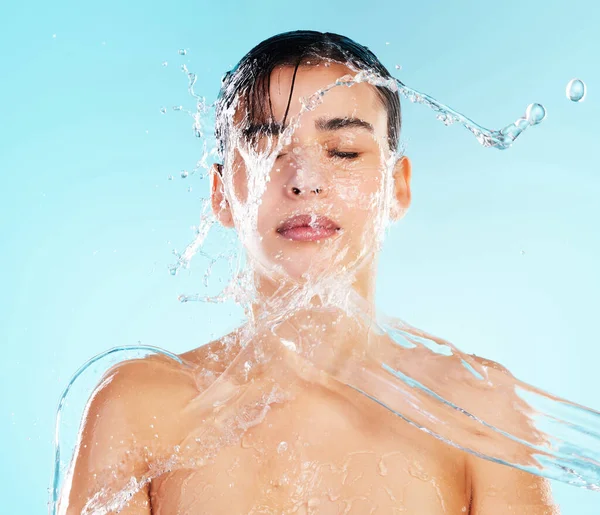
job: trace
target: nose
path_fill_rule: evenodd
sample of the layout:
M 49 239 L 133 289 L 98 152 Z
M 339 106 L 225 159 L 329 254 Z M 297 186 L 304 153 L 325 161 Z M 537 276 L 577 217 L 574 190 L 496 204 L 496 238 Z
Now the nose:
M 297 168 L 294 172 L 289 181 L 284 186 L 286 195 L 290 198 L 310 198 L 317 197 L 322 198 L 327 196 L 328 188 L 322 175 L 322 174 L 311 171 L 304 168 Z

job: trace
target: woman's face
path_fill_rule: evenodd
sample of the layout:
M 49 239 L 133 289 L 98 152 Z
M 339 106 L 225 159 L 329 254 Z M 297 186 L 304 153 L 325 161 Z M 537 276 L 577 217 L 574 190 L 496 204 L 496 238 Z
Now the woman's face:
M 351 270 L 373 255 L 387 210 L 386 198 L 393 200 L 395 212 L 407 207 L 410 199 L 410 166 L 405 159 L 391 165 L 388 141 L 388 114 L 374 87 L 364 82 L 347 87 L 334 87 L 322 97 L 322 103 L 313 110 L 302 113 L 299 124 L 288 143 L 276 154 L 263 172 L 267 182 L 257 204 L 252 231 L 245 227 L 245 222 L 252 218 L 252 175 L 260 172 L 242 144 L 233 149 L 231 163 L 223 173 L 232 175 L 229 191 L 225 180 L 225 199 L 230 200 L 224 208 L 220 194 L 222 186 L 215 176 L 213 184 L 213 205 L 222 222 L 233 221 L 252 257 L 264 268 L 274 270 L 278 268 L 295 280 L 310 279 Z M 272 73 L 270 83 L 270 97 L 274 119 L 281 123 L 287 110 L 286 125 L 297 117 L 302 107 L 301 99 L 309 97 L 344 76 L 355 74 L 342 64 L 301 66 L 297 70 L 291 100 L 290 93 L 294 68 L 290 66 L 277 67 Z M 258 136 L 251 145 L 253 149 L 264 149 L 276 145 L 278 136 Z M 232 207 L 233 213 L 223 213 Z

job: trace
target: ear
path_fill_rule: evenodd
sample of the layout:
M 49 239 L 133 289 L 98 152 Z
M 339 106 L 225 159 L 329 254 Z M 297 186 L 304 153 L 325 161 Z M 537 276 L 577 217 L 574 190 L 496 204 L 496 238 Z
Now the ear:
M 403 156 L 395 163 L 393 174 L 394 188 L 393 186 L 394 196 L 391 214 L 391 219 L 394 221 L 398 221 L 403 217 L 410 206 L 411 200 L 411 191 L 410 186 L 412 167 L 410 160 L 407 157 Z
M 213 212 L 218 221 L 226 228 L 230 228 L 234 226 L 233 219 L 230 206 L 224 195 L 224 187 L 222 179 L 223 169 L 223 165 L 215 163 L 211 167 L 211 203 Z

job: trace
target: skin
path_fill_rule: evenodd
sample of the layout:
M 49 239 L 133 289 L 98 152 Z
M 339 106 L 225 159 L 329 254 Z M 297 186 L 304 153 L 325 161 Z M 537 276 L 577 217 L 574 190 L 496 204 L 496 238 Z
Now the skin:
M 501 515 L 508 514 L 556 514 L 545 479 L 464 453 L 410 426 L 389 411 L 325 375 L 279 343 L 278 338 L 301 326 L 312 337 L 323 322 L 319 360 L 325 370 L 337 370 L 368 345 L 385 345 L 358 324 L 343 318 L 334 326 L 316 310 L 297 313 L 278 328 L 277 334 L 258 332 L 249 345 L 240 348 L 242 328 L 225 337 L 183 355 L 187 367 L 156 357 L 128 362 L 113 368 L 91 398 L 82 428 L 66 514 L 80 514 L 88 499 L 102 487 L 120 489 L 124 478 L 140 477 L 179 448 L 180 462 L 205 455 L 207 447 L 217 452 L 201 467 L 176 467 L 176 471 L 156 476 L 133 496 L 122 513 L 131 515 L 217 513 L 385 513 Z M 375 289 L 376 255 L 364 255 L 364 247 L 372 244 L 375 222 L 369 206 L 347 201 L 350 188 L 357 199 L 376 195 L 382 185 L 381 148 L 387 149 L 387 114 L 373 89 L 365 83 L 348 88 L 335 88 L 318 108 L 306 114 L 292 142 L 275 162 L 258 214 L 257 261 L 283 266 L 285 282 L 257 272 L 255 279 L 258 295 L 252 311 L 258 319 L 273 301 L 307 281 L 347 268 L 356 268 L 352 288 L 364 298 L 372 312 Z M 317 242 L 294 242 L 281 237 L 276 228 L 291 214 L 314 212 L 335 218 L 342 230 L 334 236 Z M 221 179 L 224 169 L 216 164 L 212 178 L 212 196 L 215 215 L 225 227 L 234 227 L 236 218 L 229 195 L 246 198 L 247 171 L 238 151 L 228 173 L 234 173 L 234 192 L 226 192 Z M 292 98 L 290 117 L 298 113 L 301 99 L 350 72 L 344 65 L 299 67 Z M 391 219 L 399 219 L 410 204 L 411 164 L 404 156 L 393 168 L 393 200 Z M 271 99 L 276 120 L 282 119 L 289 95 L 292 69 L 284 66 L 272 72 Z M 374 130 L 357 127 L 323 131 L 318 120 L 352 117 L 367 121 Z M 510 375 L 496 363 L 475 358 L 497 376 L 496 385 Z M 267 365 L 246 369 L 257 347 L 265 354 Z M 487 400 L 462 394 L 475 411 L 489 409 Z M 428 362 L 432 376 L 443 377 L 445 362 Z M 509 420 L 514 416 L 509 402 L 493 407 Z M 331 149 L 360 154 L 354 159 L 341 159 L 331 154 Z M 419 354 L 415 352 L 407 365 L 419 373 Z M 238 429 L 223 436 L 232 419 Z M 338 269 L 330 271 L 333 256 Z

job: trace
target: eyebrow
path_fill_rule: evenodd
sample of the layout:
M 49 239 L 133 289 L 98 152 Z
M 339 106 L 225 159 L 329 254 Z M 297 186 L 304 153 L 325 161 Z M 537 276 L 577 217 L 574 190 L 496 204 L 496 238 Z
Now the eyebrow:
M 332 131 L 350 128 L 360 128 L 365 129 L 369 132 L 373 133 L 374 131 L 373 125 L 361 119 L 352 117 L 345 117 L 327 118 L 321 117 L 316 120 L 315 123 L 317 130 L 322 131 Z
M 315 120 L 315 126 L 318 131 L 325 132 L 340 130 L 350 128 L 357 128 L 364 129 L 373 134 L 374 129 L 372 124 L 361 119 L 353 117 L 340 117 L 328 118 L 322 117 Z M 252 138 L 256 136 L 269 135 L 279 135 L 282 131 L 282 127 L 280 123 L 274 122 L 267 123 L 251 124 L 243 130 L 245 138 Z

